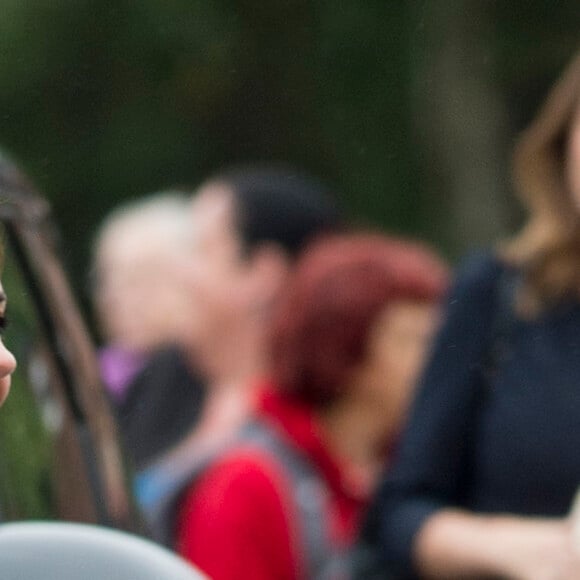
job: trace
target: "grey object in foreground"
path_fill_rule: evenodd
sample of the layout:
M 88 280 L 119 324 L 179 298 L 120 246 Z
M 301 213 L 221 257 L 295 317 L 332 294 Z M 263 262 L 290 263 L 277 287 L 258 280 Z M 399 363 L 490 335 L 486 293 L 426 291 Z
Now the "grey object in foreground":
M 204 576 L 187 563 L 169 551 L 145 539 L 115 530 L 92 525 L 58 522 L 21 522 L 0 525 L 0 569 L 3 580 L 204 580 Z

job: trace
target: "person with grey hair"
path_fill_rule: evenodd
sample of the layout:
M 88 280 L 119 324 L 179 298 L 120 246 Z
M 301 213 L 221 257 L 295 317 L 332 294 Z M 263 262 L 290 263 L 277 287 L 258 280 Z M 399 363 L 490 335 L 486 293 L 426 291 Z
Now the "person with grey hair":
M 192 363 L 182 347 L 183 337 L 195 314 L 188 288 L 179 274 L 179 265 L 188 250 L 187 240 L 191 232 L 188 195 L 177 191 L 166 191 L 141 198 L 118 207 L 104 221 L 96 237 L 93 253 L 93 301 L 104 344 L 99 353 L 99 360 L 103 381 L 116 411 L 119 428 L 128 458 L 137 470 L 177 441 L 199 415 L 205 391 Z
M 184 311 L 188 307 L 187 290 L 176 275 L 173 264 L 184 250 L 184 242 L 190 226 L 186 218 L 187 200 L 181 193 L 170 191 L 152 195 L 126 204 L 114 210 L 104 221 L 97 234 L 93 249 L 92 296 L 98 325 L 105 345 L 100 352 L 100 361 L 104 382 L 113 399 L 120 403 L 125 397 L 128 384 L 147 359 L 148 355 L 161 346 L 180 341 L 185 321 Z

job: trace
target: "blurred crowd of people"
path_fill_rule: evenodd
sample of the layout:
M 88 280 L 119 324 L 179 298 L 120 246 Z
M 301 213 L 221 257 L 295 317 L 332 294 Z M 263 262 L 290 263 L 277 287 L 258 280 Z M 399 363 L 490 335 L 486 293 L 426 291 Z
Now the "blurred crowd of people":
M 417 241 L 352 227 L 325 183 L 285 165 L 249 165 L 224 169 L 190 192 L 165 191 L 118 209 L 104 222 L 95 241 L 92 282 L 95 310 L 102 333 L 101 371 L 134 472 L 134 491 L 152 537 L 176 550 L 214 579 L 457 578 L 493 577 L 542 580 L 580 577 L 580 547 L 570 512 L 580 479 L 580 226 L 580 66 L 578 57 L 567 69 L 515 147 L 513 180 L 529 218 L 518 236 L 467 258 L 453 277 L 436 251 Z

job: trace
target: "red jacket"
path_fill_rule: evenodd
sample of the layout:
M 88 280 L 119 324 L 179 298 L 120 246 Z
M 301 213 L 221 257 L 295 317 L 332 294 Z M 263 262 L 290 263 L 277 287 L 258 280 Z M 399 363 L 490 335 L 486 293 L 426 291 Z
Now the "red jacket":
M 193 562 L 215 580 L 294 580 L 305 577 L 296 520 L 284 471 L 277 459 L 255 449 L 241 447 L 228 452 L 214 464 L 186 493 L 177 521 L 177 551 L 184 557 Z M 330 515 L 332 540 L 339 545 L 348 546 L 354 539 L 362 511 L 367 504 L 367 498 L 348 482 L 345 472 L 330 454 L 323 442 L 315 416 L 308 407 L 288 400 L 271 389 L 266 389 L 260 395 L 257 407 L 257 415 L 260 420 L 268 421 L 283 436 L 305 454 L 319 470 L 330 490 Z

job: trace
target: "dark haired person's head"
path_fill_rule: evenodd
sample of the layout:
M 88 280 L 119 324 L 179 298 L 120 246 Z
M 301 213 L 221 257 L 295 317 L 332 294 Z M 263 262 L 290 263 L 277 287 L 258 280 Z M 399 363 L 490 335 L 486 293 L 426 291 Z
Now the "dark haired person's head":
M 195 194 L 192 201 L 192 254 L 189 267 L 192 300 L 196 303 L 198 318 L 192 322 L 192 330 L 205 345 L 205 352 L 217 352 L 225 340 L 244 335 L 253 328 L 257 334 L 268 319 L 270 310 L 296 257 L 314 238 L 340 229 L 340 214 L 329 190 L 319 181 L 297 171 L 281 166 L 241 166 L 222 171 L 208 179 Z
M 319 180 L 292 168 L 281 165 L 234 166 L 217 174 L 209 180 L 208 184 L 225 186 L 232 196 L 233 226 L 245 252 L 250 253 L 257 247 L 264 244 L 275 244 L 286 252 L 289 257 L 294 258 L 298 255 L 307 243 L 320 234 L 335 231 L 340 227 L 341 220 L 337 205 L 328 187 Z
M 16 360 L 14 356 L 4 343 L 3 332 L 5 330 L 7 321 L 6 316 L 7 296 L 0 281 L 0 407 L 4 403 L 10 391 L 12 374 L 16 368 Z M 13 194 L 22 199 L 27 197 L 34 189 L 32 185 L 28 180 L 19 170 L 12 160 L 0 149 L 0 190 L 4 190 L 8 202 Z M 0 242 L 0 274 L 2 273 L 4 262 L 4 244 Z M 38 200 L 35 200 L 36 206 L 38 205 Z
M 397 429 L 409 398 L 436 320 L 437 307 L 447 286 L 447 268 L 433 252 L 418 244 L 384 237 L 376 234 L 354 234 L 331 237 L 313 244 L 298 263 L 291 281 L 283 295 L 273 319 L 271 352 L 273 378 L 281 390 L 318 409 L 325 409 L 341 401 L 352 401 L 355 397 L 379 408 L 384 415 L 385 424 Z

